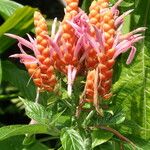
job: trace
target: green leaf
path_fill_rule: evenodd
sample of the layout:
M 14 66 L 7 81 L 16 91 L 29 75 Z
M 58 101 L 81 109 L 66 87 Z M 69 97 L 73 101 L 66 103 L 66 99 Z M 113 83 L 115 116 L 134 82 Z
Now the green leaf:
M 18 8 L 20 8 L 24 6 L 16 2 L 8 0 L 0 0 L 0 14 L 5 20 L 14 13 L 14 11 Z
M 1 85 L 2 77 L 2 70 L 1 59 L 0 60 L 0 83 Z
M 92 1 L 93 0 L 84 0 L 81 7 L 84 11 L 88 13 L 89 12 L 89 8 Z
M 145 34 L 145 38 L 142 42 L 138 44 L 136 57 L 133 61 L 133 63 L 129 66 L 125 65 L 125 59 L 127 59 L 126 55 L 123 55 L 122 60 L 123 64 L 122 65 L 122 70 L 121 75 L 118 81 L 114 84 L 113 88 L 114 94 L 114 101 L 116 105 L 122 105 L 122 107 L 126 112 L 126 116 L 128 120 L 132 120 L 133 121 L 139 126 L 140 126 L 141 130 L 137 130 L 133 128 L 128 128 L 125 130 L 128 134 L 128 131 L 133 134 L 141 137 L 145 139 L 149 139 L 150 137 L 150 41 L 149 43 L 150 33 L 148 29 Z M 136 9 L 135 12 L 131 17 L 130 27 L 133 29 L 136 26 L 145 26 L 149 28 L 150 26 L 150 1 L 144 0 L 139 0 L 135 2 Z
M 84 142 L 83 146 L 84 145 L 85 145 L 85 149 L 87 150 L 91 150 L 92 148 L 92 142 L 91 131 L 89 130 L 80 129 L 79 132 Z
M 28 85 L 28 82 L 30 78 L 28 75 L 28 73 L 26 71 L 18 69 L 15 65 L 8 61 L 2 61 L 3 78 L 3 80 L 8 81 L 13 85 L 19 89 L 22 95 L 23 96 L 28 99 L 33 101 L 35 98 L 36 93 L 35 86 L 34 86 L 32 81 L 31 80 Z
M 124 112 L 119 110 L 120 109 L 117 109 L 113 112 L 112 110 L 108 111 L 107 110 L 104 114 L 104 117 L 98 118 L 97 119 L 97 125 L 117 125 L 123 122 L 124 122 L 125 118 L 125 116 Z
M 22 142 L 24 138 L 24 136 L 17 136 L 13 137 L 6 139 L 2 141 L 0 141 L 0 146 L 1 150 L 49 150 L 49 148 L 45 146 L 45 145 L 38 142 L 37 141 L 35 142 L 31 145 L 27 146 L 22 145 Z
M 65 128 L 67 129 L 63 129 L 61 133 L 61 137 L 60 137 L 63 149 L 66 150 L 85 150 L 85 147 L 84 142 L 80 134 L 75 130 L 71 128 Z
M 15 40 L 12 39 L 5 36 L 4 33 L 10 33 L 19 35 L 23 36 L 24 35 L 28 32 L 33 28 L 33 14 L 35 10 L 36 9 L 30 8 L 32 7 L 25 6 L 25 7 L 17 9 L 13 14 L 13 15 L 6 20 L 0 27 L 0 53 L 4 52 L 7 49 L 14 43 L 15 43 Z
M 132 136 L 134 135 L 129 135 L 128 137 L 136 146 L 136 150 L 149 150 L 150 148 L 150 141 L 146 141 L 140 138 L 136 137 Z M 127 150 L 132 150 L 133 148 L 134 147 L 130 144 L 126 143 L 124 145 L 124 149 Z
M 92 133 L 92 148 L 93 148 L 106 142 L 112 138 L 113 134 L 107 131 L 106 131 L 99 129 L 95 129 L 97 130 L 93 130 Z
M 27 116 L 39 123 L 44 125 L 47 126 L 49 133 L 50 134 L 54 136 L 58 136 L 60 131 L 54 126 L 54 124 L 59 118 L 63 112 L 59 113 L 56 114 L 52 116 L 52 111 L 50 110 L 51 111 L 46 111 L 46 109 L 41 105 L 40 104 L 29 101 L 22 98 L 20 98 L 23 103 L 24 103 Z
M 20 97 L 21 101 L 24 103 L 27 116 L 41 124 L 47 125 L 48 123 L 48 119 L 51 118 L 51 114 L 47 115 L 49 114 L 47 113 L 45 108 L 41 105 L 37 103 L 32 102 L 24 99 Z
M 13 125 L 2 127 L 0 129 L 0 141 L 10 137 L 13 136 L 27 134 L 36 134 L 43 133 L 48 134 L 48 131 L 46 126 L 38 124 L 33 124 L 35 125 Z

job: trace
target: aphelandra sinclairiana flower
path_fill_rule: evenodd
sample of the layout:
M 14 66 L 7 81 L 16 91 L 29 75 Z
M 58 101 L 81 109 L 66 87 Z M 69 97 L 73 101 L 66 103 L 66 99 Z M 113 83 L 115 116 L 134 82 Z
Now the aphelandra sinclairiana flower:
M 129 50 L 131 50 L 128 58 L 126 63 L 129 64 L 131 63 L 134 57 L 136 50 L 133 44 L 144 38 L 139 32 L 143 32 L 146 28 L 142 27 L 132 31 L 124 35 L 123 35 L 121 31 L 124 21 L 124 17 L 131 13 L 134 10 L 130 10 L 119 16 L 119 10 L 117 9 L 118 5 L 124 0 L 120 0 L 113 6 L 109 8 L 109 0 L 94 0 L 91 5 L 88 17 L 82 10 L 73 20 L 69 22 L 75 30 L 75 34 L 79 37 L 83 35 L 83 47 L 85 55 L 86 55 L 85 60 L 86 69 L 89 70 L 88 73 L 85 88 L 86 88 L 85 93 L 86 97 L 85 101 L 90 102 L 94 102 L 94 93 L 95 69 L 98 68 L 98 86 L 97 88 L 99 96 L 104 99 L 109 99 L 112 95 L 110 90 L 111 88 L 113 71 L 113 67 L 115 63 L 115 59 L 122 53 L 124 53 Z
M 29 34 L 28 36 L 30 41 L 28 41 L 16 35 L 10 34 L 4 34 L 19 41 L 18 45 L 22 53 L 23 54 L 16 54 L 9 56 L 11 57 L 20 58 L 21 62 L 24 63 L 28 71 L 36 86 L 40 88 L 41 91 L 45 90 L 48 91 L 53 91 L 54 88 L 56 83 L 56 77 L 54 71 L 54 64 L 52 61 L 51 57 L 52 57 L 51 53 L 52 49 L 51 45 L 49 44 L 48 33 L 47 25 L 45 20 L 42 15 L 38 12 L 36 12 L 34 13 L 34 17 L 35 31 L 36 37 L 34 40 Z M 32 56 L 28 54 L 23 50 L 23 46 L 24 46 L 32 50 L 34 56 Z
M 113 71 L 113 67 L 115 63 L 115 59 L 122 53 L 124 53 L 129 50 L 131 50 L 128 58 L 126 63 L 129 64 L 131 63 L 134 57 L 136 50 L 133 44 L 144 38 L 139 32 L 145 31 L 144 27 L 139 28 L 128 33 L 123 35 L 121 30 L 124 22 L 124 17 L 132 12 L 134 10 L 130 10 L 119 16 L 119 10 L 117 9 L 118 5 L 124 0 L 119 0 L 114 6 L 110 7 L 109 0 L 96 0 L 92 1 L 89 11 L 88 15 L 78 7 L 79 0 L 66 0 L 65 15 L 63 21 L 59 25 L 57 32 L 56 29 L 56 18 L 54 21 L 51 31 L 51 36 L 48 35 L 48 31 L 45 19 L 42 16 L 39 12 L 35 12 L 34 17 L 34 21 L 36 38 L 33 39 L 30 35 L 28 35 L 29 41 L 26 40 L 16 35 L 10 34 L 5 34 L 8 36 L 16 39 L 19 41 L 18 45 L 21 51 L 21 54 L 15 54 L 10 57 L 19 57 L 22 63 L 24 63 L 30 75 L 34 82 L 41 90 L 50 91 L 54 90 L 56 83 L 55 70 L 59 71 L 65 75 L 66 75 L 68 82 L 68 95 L 71 95 L 72 91 L 72 86 L 75 79 L 78 73 L 82 73 L 87 74 L 87 77 L 85 87 L 85 102 L 90 102 L 96 103 L 96 101 L 94 102 L 95 92 L 99 96 L 104 99 L 109 99 L 111 96 L 111 90 Z M 33 51 L 33 55 L 27 54 L 24 49 L 25 46 Z

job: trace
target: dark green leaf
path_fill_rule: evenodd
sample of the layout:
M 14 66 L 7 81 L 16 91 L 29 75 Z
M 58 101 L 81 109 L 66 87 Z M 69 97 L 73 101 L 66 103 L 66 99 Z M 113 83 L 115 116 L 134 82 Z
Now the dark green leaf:
M 1 150 L 49 150 L 49 148 L 42 144 L 38 142 L 37 141 L 32 144 L 33 145 L 26 146 L 22 145 L 22 142 L 24 138 L 24 136 L 14 136 L 16 137 L 11 138 L 13 137 L 3 140 L 4 141 L 0 141 L 0 146 Z
M 8 0 L 0 0 L 0 15 L 5 19 L 6 19 L 12 15 L 17 8 L 19 8 L 24 7 L 22 5 L 16 2 Z
M 2 127 L 0 129 L 0 140 L 3 140 L 12 136 L 20 135 L 25 134 L 34 134 L 43 133 L 48 134 L 48 131 L 46 126 L 38 124 L 33 124 L 35 125 L 14 125 Z
M 110 139 L 112 138 L 113 134 L 107 131 L 105 131 L 100 129 L 96 129 L 98 130 L 93 130 L 92 133 L 92 148 L 93 148 L 106 142 Z
M 28 32 L 33 28 L 33 14 L 35 10 L 36 9 L 30 8 L 32 7 L 25 6 L 25 7 L 17 9 L 13 14 L 13 15 L 6 20 L 0 27 L 0 53 L 4 52 L 7 49 L 14 43 L 15 43 L 15 40 L 12 39 L 5 36 L 4 33 L 10 33 L 19 35 L 23 36 L 24 35 Z
M 33 101 L 35 99 L 36 93 L 35 86 L 34 86 L 32 81 L 30 81 L 29 85 L 28 82 L 30 78 L 28 75 L 28 73 L 26 71 L 18 69 L 15 65 L 7 61 L 2 61 L 3 78 L 3 80 L 8 81 L 13 85 L 18 88 L 23 96 L 28 99 Z
M 60 136 L 61 140 L 62 146 L 64 150 L 85 150 L 85 147 L 84 142 L 80 134 L 75 130 L 70 128 L 65 128 L 67 129 L 63 129 L 61 133 L 61 138 Z
M 81 7 L 84 11 L 88 13 L 89 11 L 89 7 L 92 1 L 93 0 L 84 0 Z

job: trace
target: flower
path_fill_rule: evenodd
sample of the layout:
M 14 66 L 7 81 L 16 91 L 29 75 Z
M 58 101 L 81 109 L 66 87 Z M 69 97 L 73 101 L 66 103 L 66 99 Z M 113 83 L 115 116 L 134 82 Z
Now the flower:
M 111 88 L 113 72 L 113 67 L 115 63 L 116 58 L 121 54 L 126 52 L 131 49 L 129 56 L 126 63 L 129 64 L 131 63 L 134 57 L 136 50 L 133 44 L 144 38 L 139 32 L 143 32 L 147 28 L 143 27 L 134 30 L 127 34 L 123 35 L 121 30 L 124 22 L 124 17 L 131 13 L 134 10 L 130 10 L 119 16 L 119 10 L 117 9 L 118 5 L 124 0 L 120 0 L 113 6 L 109 8 L 109 0 L 94 0 L 90 7 L 90 11 L 88 17 L 82 10 L 78 15 L 68 22 L 75 30 L 75 34 L 79 37 L 83 36 L 83 47 L 85 55 L 85 63 L 87 70 L 90 70 L 87 77 L 86 85 L 86 96 L 88 100 L 85 100 L 90 102 L 94 101 L 94 86 L 93 86 L 95 78 L 94 71 L 98 67 L 98 92 L 100 97 L 104 99 L 109 99 L 112 95 L 110 90 Z
M 114 6 L 110 7 L 109 0 L 94 0 L 91 4 L 88 15 L 78 7 L 79 0 L 66 0 L 65 15 L 63 21 L 59 25 L 57 32 L 56 29 L 56 25 L 57 19 L 54 19 L 51 31 L 51 36 L 48 35 L 48 31 L 46 22 L 42 15 L 38 12 L 35 12 L 34 17 L 34 21 L 36 38 L 33 39 L 30 35 L 28 35 L 29 41 L 26 40 L 16 35 L 10 34 L 6 34 L 6 35 L 19 41 L 18 45 L 21 51 L 21 54 L 15 54 L 10 57 L 20 58 L 21 62 L 24 63 L 30 75 L 34 82 L 41 90 L 52 91 L 54 90 L 57 80 L 56 82 L 55 70 L 59 71 L 64 74 L 67 78 L 68 90 L 68 95 L 71 96 L 73 83 L 78 73 L 83 72 L 87 74 L 87 78 L 85 86 L 85 101 L 90 102 L 97 103 L 96 97 L 99 96 L 104 99 L 109 99 L 112 95 L 111 91 L 113 71 L 113 67 L 115 63 L 116 58 L 121 54 L 131 50 L 128 58 L 126 63 L 130 64 L 132 61 L 136 52 L 135 43 L 144 38 L 140 32 L 145 31 L 145 27 L 138 28 L 124 35 L 121 30 L 124 22 L 124 17 L 131 13 L 134 10 L 130 10 L 120 15 L 119 14 L 118 5 L 124 0 L 118 0 Z M 24 46 L 32 50 L 33 55 L 27 54 L 23 48 Z

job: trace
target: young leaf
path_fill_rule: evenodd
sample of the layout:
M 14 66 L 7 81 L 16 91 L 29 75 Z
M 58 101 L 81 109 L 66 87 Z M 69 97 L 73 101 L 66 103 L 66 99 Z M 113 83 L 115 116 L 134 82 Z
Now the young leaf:
M 14 12 L 17 8 L 20 8 L 24 6 L 16 2 L 8 0 L 0 0 L 0 14 L 5 20 L 9 18 L 7 17 L 10 17 Z
M 137 50 L 136 58 L 134 59 L 132 64 L 130 66 L 122 65 L 122 70 L 120 78 L 115 84 L 113 88 L 114 90 L 114 100 L 112 101 L 116 102 L 116 106 L 121 104 L 126 111 L 127 120 L 128 119 L 133 121 L 140 126 L 143 130 L 139 131 L 132 129 L 132 133 L 135 135 L 140 136 L 145 139 L 149 139 L 150 137 L 150 79 L 150 52 L 149 31 L 146 31 L 145 36 L 146 36 L 144 40 L 138 45 Z M 135 1 L 136 11 L 135 9 L 135 14 L 131 16 L 131 22 L 130 26 L 135 29 L 135 25 L 141 26 L 150 27 L 150 1 L 144 0 L 142 1 Z M 125 55 L 123 58 L 122 56 L 122 63 L 124 64 L 126 58 L 124 59 Z
M 60 137 L 63 149 L 66 150 L 86 150 L 83 139 L 82 138 L 80 134 L 75 130 L 71 128 L 65 128 L 67 129 L 63 129 L 61 133 L 61 137 Z
M 38 124 L 33 124 L 35 125 L 17 125 L 5 126 L 0 128 L 0 141 L 10 137 L 13 136 L 25 134 L 34 134 L 43 133 L 48 134 L 48 131 L 46 126 Z
M 106 142 L 110 139 L 112 138 L 113 134 L 107 131 L 105 131 L 100 129 L 96 129 L 98 130 L 93 130 L 92 133 L 92 148 L 96 148 L 95 147 L 102 144 Z

